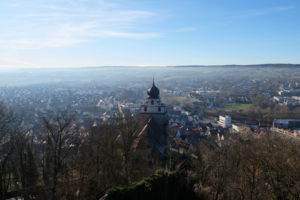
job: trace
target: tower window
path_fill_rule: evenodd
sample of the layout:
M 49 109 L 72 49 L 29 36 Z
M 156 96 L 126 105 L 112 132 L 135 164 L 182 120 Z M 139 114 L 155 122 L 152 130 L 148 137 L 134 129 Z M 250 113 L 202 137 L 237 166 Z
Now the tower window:
M 147 110 L 147 106 L 145 106 L 144 109 L 145 113 Z
M 154 103 L 154 101 L 152 99 L 151 102 L 152 106 Z
M 161 112 L 161 107 L 158 107 L 158 111 Z

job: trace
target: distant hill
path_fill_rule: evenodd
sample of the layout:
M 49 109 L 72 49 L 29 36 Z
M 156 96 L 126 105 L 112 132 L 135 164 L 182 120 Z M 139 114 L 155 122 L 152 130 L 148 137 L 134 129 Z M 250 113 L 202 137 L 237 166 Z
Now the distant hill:
M 190 68 L 207 67 L 216 67 L 233 68 L 239 68 L 243 67 L 243 68 L 247 67 L 256 68 L 263 68 L 261 67 L 268 68 L 292 68 L 300 68 L 300 64 L 262 64 L 244 65 L 237 65 L 234 64 L 230 65 L 186 65 L 170 66 L 168 67 L 177 68 L 186 67 Z

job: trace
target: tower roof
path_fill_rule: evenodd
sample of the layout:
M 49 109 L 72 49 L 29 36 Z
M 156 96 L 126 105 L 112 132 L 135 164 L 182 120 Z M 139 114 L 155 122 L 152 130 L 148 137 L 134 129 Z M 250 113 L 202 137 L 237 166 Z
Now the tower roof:
M 149 98 L 158 99 L 159 97 L 159 92 L 160 94 L 159 89 L 155 86 L 154 77 L 153 79 L 153 84 L 151 88 L 149 88 L 147 92 L 149 96 Z

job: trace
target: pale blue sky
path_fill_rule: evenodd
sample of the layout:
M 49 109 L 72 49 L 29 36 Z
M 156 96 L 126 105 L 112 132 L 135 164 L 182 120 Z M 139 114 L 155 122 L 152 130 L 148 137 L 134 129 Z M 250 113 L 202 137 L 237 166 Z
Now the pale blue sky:
M 0 68 L 63 67 L 94 66 L 124 65 L 153 66 L 203 64 L 203 65 L 226 64 L 288 63 L 300 63 L 300 0 L 294 0 L 46 0 L 0 0 Z

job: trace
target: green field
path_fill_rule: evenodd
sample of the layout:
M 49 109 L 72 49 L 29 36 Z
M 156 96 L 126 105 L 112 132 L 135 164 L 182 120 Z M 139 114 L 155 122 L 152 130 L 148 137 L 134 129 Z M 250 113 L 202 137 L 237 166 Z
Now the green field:
M 182 96 L 178 96 L 176 97 L 168 97 L 164 99 L 165 103 L 176 104 L 185 103 L 189 104 L 190 103 L 197 102 L 198 100 L 194 98 L 190 98 Z
M 225 107 L 225 108 L 236 109 L 241 110 L 245 110 L 251 107 L 252 105 L 253 104 L 249 104 L 235 103 L 228 103 Z

